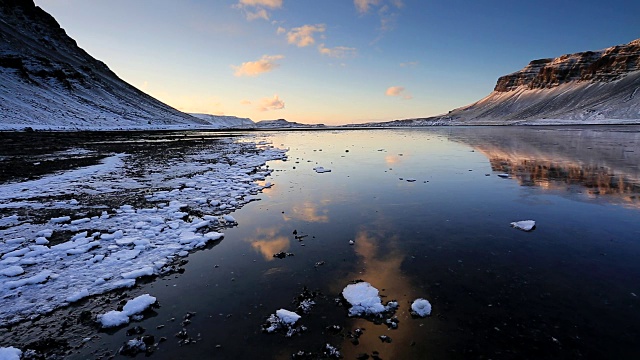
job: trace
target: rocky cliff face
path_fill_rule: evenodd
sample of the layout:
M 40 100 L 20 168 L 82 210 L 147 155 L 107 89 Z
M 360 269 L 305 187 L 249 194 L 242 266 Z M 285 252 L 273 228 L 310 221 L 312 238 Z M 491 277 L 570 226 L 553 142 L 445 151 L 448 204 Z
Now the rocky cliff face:
M 533 60 L 522 70 L 499 78 L 494 90 L 500 92 L 512 91 L 521 87 L 528 89 L 539 89 L 552 88 L 573 81 L 608 82 L 622 78 L 626 74 L 636 71 L 640 71 L 640 38 L 624 45 L 615 46 L 599 51 L 589 51 L 572 54 L 567 54 L 556 58 Z
M 0 0 L 0 126 L 18 125 L 48 127 L 89 128 L 95 127 L 124 128 L 151 126 L 206 124 L 206 122 L 183 113 L 153 98 L 118 78 L 106 65 L 79 48 L 74 40 L 68 36 L 53 17 L 34 4 L 33 0 Z

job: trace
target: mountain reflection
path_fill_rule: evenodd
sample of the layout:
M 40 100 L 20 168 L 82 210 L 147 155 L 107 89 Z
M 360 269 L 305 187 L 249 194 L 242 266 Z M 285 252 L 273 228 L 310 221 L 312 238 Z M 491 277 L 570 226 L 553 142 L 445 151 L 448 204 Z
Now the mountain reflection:
M 511 128 L 500 131 L 493 129 L 467 129 L 450 135 L 451 140 L 468 144 L 488 158 L 493 171 L 507 174 L 523 186 L 535 186 L 546 190 L 575 193 L 585 193 L 587 198 L 598 198 L 640 209 L 640 128 L 633 126 L 611 128 L 607 127 L 598 127 L 582 129 L 553 129 Z

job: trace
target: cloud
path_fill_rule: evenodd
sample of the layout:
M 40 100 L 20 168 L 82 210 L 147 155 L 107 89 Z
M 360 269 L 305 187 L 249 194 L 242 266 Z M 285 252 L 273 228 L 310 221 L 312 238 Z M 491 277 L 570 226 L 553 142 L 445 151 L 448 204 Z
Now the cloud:
M 352 56 L 355 56 L 356 52 L 356 49 L 347 47 L 341 46 L 330 48 L 325 47 L 325 44 L 319 44 L 318 49 L 321 54 L 336 58 L 340 58 Z
M 251 21 L 253 20 L 260 19 L 269 20 L 269 13 L 266 9 L 277 9 L 282 7 L 283 0 L 240 0 L 237 4 L 233 5 L 233 8 L 239 9 L 243 11 L 247 20 Z
M 361 14 L 368 14 L 372 9 L 377 8 L 377 13 L 380 19 L 380 31 L 388 31 L 393 29 L 397 20 L 399 13 L 393 10 L 403 8 L 404 4 L 403 0 L 354 0 L 354 4 L 357 10 Z
M 243 105 L 249 105 L 253 103 L 250 100 L 244 99 L 240 101 L 240 104 Z
M 276 32 L 278 35 L 286 33 L 286 29 L 283 27 L 279 26 L 276 31 Z
M 412 99 L 413 97 L 412 95 L 405 91 L 405 88 L 401 86 L 391 86 L 386 90 L 385 94 L 388 96 L 396 97 L 397 96 L 402 96 L 403 99 L 408 100 Z
M 256 76 L 263 73 L 268 72 L 274 69 L 280 65 L 274 62 L 278 60 L 285 58 L 283 55 L 264 55 L 262 58 L 256 61 L 246 62 L 242 63 L 240 66 L 236 66 L 232 65 L 232 68 L 235 70 L 234 75 L 238 77 L 243 76 Z
M 259 111 L 279 110 L 285 108 L 285 104 L 284 101 L 279 98 L 277 94 L 270 98 L 265 98 L 261 99 L 258 108 Z
M 310 45 L 315 44 L 314 33 L 320 33 L 324 32 L 326 28 L 324 24 L 319 24 L 315 25 L 303 25 L 303 26 L 291 29 L 287 34 L 288 43 L 297 45 L 299 47 L 305 47 Z
M 272 9 L 281 8 L 283 3 L 283 0 L 240 0 L 239 3 L 240 4 L 247 6 L 255 6 L 253 7 L 262 6 L 272 8 Z
M 354 6 L 355 4 L 357 10 L 361 13 L 367 13 L 369 10 L 371 6 L 376 6 L 382 1 L 380 0 L 354 0 Z

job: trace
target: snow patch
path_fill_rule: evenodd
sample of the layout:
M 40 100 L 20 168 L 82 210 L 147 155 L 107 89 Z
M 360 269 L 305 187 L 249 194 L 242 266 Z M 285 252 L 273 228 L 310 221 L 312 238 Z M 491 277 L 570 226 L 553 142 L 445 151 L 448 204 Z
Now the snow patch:
M 413 314 L 420 317 L 425 317 L 431 314 L 432 307 L 429 301 L 422 298 L 417 298 L 419 299 L 414 300 L 411 306 L 412 314 Z

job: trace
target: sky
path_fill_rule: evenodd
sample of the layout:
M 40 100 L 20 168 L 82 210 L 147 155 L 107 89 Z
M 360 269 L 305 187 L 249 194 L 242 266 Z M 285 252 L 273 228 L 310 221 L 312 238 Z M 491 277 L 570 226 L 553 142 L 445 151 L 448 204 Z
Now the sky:
M 580 1 L 444 0 L 82 0 L 35 0 L 36 4 L 52 15 L 81 48 L 108 65 L 119 77 L 152 96 L 184 112 L 247 117 L 255 121 L 281 118 L 302 123 L 347 124 L 434 116 L 476 101 L 491 93 L 499 77 L 519 70 L 533 60 L 627 43 L 640 37 L 640 0 Z

